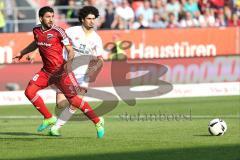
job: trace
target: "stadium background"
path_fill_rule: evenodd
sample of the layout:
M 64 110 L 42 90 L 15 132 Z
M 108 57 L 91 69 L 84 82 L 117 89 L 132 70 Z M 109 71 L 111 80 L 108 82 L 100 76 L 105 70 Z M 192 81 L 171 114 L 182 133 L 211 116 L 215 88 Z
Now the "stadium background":
M 236 129 L 232 137 L 236 138 L 232 141 L 229 140 L 229 145 L 235 141 L 239 141 L 239 133 L 240 73 L 240 5 L 238 0 L 223 1 L 219 0 L 208 1 L 200 0 L 198 2 L 199 11 L 204 15 L 204 7 L 209 8 L 214 14 L 214 23 L 206 23 L 206 26 L 196 25 L 183 25 L 190 23 L 184 22 L 185 17 L 179 18 L 176 24 L 172 25 L 166 14 L 160 18 L 165 25 L 160 25 L 156 28 L 151 26 L 151 23 L 135 23 L 135 28 L 123 22 L 123 26 L 119 23 L 115 28 L 101 27 L 101 20 L 97 31 L 103 39 L 105 49 L 104 53 L 105 64 L 99 76 L 95 82 L 90 84 L 92 87 L 112 93 L 118 96 L 112 87 L 130 86 L 134 84 L 131 80 L 131 77 L 141 76 L 141 72 L 132 72 L 128 75 L 131 81 L 122 82 L 122 75 L 114 74 L 114 80 L 117 80 L 113 83 L 112 72 L 119 72 L 120 69 L 132 71 L 143 70 L 150 71 L 151 75 L 148 78 L 144 77 L 137 82 L 139 86 L 138 91 L 143 92 L 157 86 L 157 81 L 162 80 L 172 84 L 173 88 L 169 93 L 152 97 L 150 91 L 146 98 L 140 98 L 148 101 L 140 105 L 145 113 L 150 113 L 159 109 L 166 110 L 169 114 L 173 112 L 186 112 L 178 108 L 178 103 L 184 101 L 184 105 L 191 106 L 202 114 L 207 114 L 198 122 L 206 124 L 209 120 L 218 116 L 229 119 L 229 123 L 233 123 L 232 128 Z M 32 65 L 23 58 L 22 62 L 18 64 L 13 64 L 12 59 L 23 47 L 33 40 L 31 29 L 39 21 L 36 17 L 36 13 L 41 6 L 48 5 L 54 6 L 56 13 L 56 23 L 64 28 L 75 25 L 77 21 L 76 16 L 71 17 L 66 13 L 72 13 L 86 3 L 99 7 L 100 11 L 104 10 L 103 4 L 112 5 L 116 7 L 121 6 L 121 0 L 112 1 L 66 1 L 64 6 L 64 1 L 30 0 L 16 0 L 13 7 L 13 14 L 10 19 L 6 13 L 6 7 L 0 8 L 5 17 L 5 25 L 0 35 L 0 111 L 1 123 L 3 127 L 7 118 L 26 116 L 32 116 L 40 122 L 40 118 L 33 111 L 29 113 L 30 115 L 21 114 L 17 108 L 21 105 L 28 105 L 24 108 L 30 108 L 28 100 L 25 97 L 23 92 L 28 82 L 33 76 L 42 66 L 41 61 L 38 55 Z M 49 105 L 53 108 L 55 101 L 55 92 L 51 89 L 46 89 L 42 94 Z M 137 10 L 143 6 L 144 1 L 131 1 L 130 7 L 134 10 L 134 17 L 133 23 L 137 22 Z M 153 155 L 144 152 L 143 157 L 129 154 L 132 159 L 136 158 L 145 159 L 142 157 L 157 159 L 162 156 L 152 151 Z M 194 159 L 194 155 L 184 157 L 183 155 L 190 151 L 184 149 L 182 145 L 182 152 L 176 151 L 172 152 L 178 153 L 182 159 Z M 158 66 L 150 64 L 160 64 L 166 66 L 168 70 L 164 75 L 158 77 L 160 70 Z M 234 159 L 239 156 L 238 150 L 231 151 L 232 148 L 226 148 L 220 151 L 230 151 L 233 156 L 226 159 Z M 126 43 L 126 48 L 113 51 L 107 48 L 116 45 L 117 47 L 122 42 Z M 10 137 L 1 130 L 0 136 L 7 139 L 20 137 L 10 133 Z M 116 110 L 117 115 L 127 112 L 127 105 L 121 103 L 124 109 Z M 218 15 L 223 13 L 225 18 L 224 24 L 220 23 Z M 137 63 L 136 68 L 125 68 L 126 63 L 130 64 Z M 147 105 L 157 105 L 156 110 L 147 109 Z M 171 157 L 167 152 L 159 152 L 164 154 L 163 158 Z M 233 22 L 233 15 L 238 15 L 237 23 Z M 152 0 L 150 8 L 154 9 L 155 0 Z M 198 151 L 203 154 L 208 153 L 207 149 Z M 186 125 L 183 124 L 179 125 L 188 130 L 186 121 Z M 0 4 L 12 2 L 0 0 Z M 212 159 L 210 152 L 205 158 Z M 173 2 L 162 0 L 162 2 L 166 2 L 165 9 L 167 4 Z M 13 112 L 8 111 L 9 106 L 13 108 Z M 137 108 L 135 112 L 131 109 L 130 110 L 135 114 L 139 112 Z M 173 133 L 167 132 L 170 136 L 175 136 Z M 6 147 L 3 153 L 10 151 Z M 134 128 L 134 123 L 127 124 Z M 183 99 L 189 97 L 198 97 L 191 99 Z M 187 141 L 187 137 L 183 135 L 183 139 Z M 240 148 L 239 143 L 234 148 Z M 9 125 L 16 125 L 12 121 Z M 154 130 L 148 134 L 155 134 Z M 175 127 L 179 124 L 170 124 Z M 115 154 L 121 158 L 126 158 L 119 155 Z M 8 24 L 14 24 L 10 28 Z M 216 139 L 213 145 L 218 143 Z M 217 149 L 212 153 L 218 153 Z M 6 158 L 11 156 L 5 154 Z M 195 4 L 198 1 L 192 0 Z M 75 6 L 74 10 L 70 5 Z M 229 19 L 229 12 L 232 12 Z M 144 86 L 146 83 L 151 86 Z M 71 135 L 71 132 L 64 131 Z M 184 2 L 179 0 L 179 4 Z M 121 126 L 120 122 L 115 122 Z M 221 142 L 226 142 L 223 138 Z M 70 156 L 67 158 L 77 158 Z M 170 145 L 173 141 L 169 140 Z M 178 156 L 172 156 L 173 159 Z M 184 8 L 183 4 L 179 5 Z M 40 156 L 36 153 L 36 157 Z

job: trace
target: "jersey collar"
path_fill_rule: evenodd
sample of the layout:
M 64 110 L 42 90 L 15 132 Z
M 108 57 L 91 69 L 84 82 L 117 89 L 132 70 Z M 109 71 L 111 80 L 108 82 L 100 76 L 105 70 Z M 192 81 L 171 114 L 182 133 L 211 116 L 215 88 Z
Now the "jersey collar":
M 48 31 L 52 29 L 55 25 L 53 24 L 51 28 L 50 29 L 44 30 L 43 26 L 41 24 L 41 29 L 43 33 Z

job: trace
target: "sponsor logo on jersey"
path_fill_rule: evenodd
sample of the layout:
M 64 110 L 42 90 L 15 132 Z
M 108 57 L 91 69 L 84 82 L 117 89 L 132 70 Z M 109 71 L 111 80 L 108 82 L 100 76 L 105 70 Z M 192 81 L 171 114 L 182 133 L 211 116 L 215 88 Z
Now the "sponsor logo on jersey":
M 42 46 L 44 46 L 49 47 L 53 45 L 51 44 L 49 44 L 45 42 L 37 42 L 37 45 Z

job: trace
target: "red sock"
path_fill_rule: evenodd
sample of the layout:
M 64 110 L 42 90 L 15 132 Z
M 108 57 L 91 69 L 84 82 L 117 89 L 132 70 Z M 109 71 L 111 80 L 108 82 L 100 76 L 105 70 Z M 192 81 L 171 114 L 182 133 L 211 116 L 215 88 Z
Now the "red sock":
M 26 96 L 31 102 L 39 112 L 43 115 L 45 119 L 51 118 L 52 116 L 52 115 L 48 110 L 42 99 L 37 93 L 41 88 L 36 85 L 32 84 L 29 84 L 25 91 L 25 94 Z
M 82 101 L 83 104 L 84 102 L 83 106 L 80 107 L 81 111 L 90 119 L 91 119 L 94 124 L 97 124 L 100 120 L 98 116 L 96 115 L 94 111 L 87 102 Z
M 72 106 L 73 105 L 75 107 L 79 108 L 94 124 L 97 124 L 100 120 L 99 118 L 95 113 L 88 103 L 83 101 L 83 99 L 82 99 L 76 95 L 76 96 L 69 98 L 69 100 Z
M 52 116 L 52 115 L 48 110 L 41 97 L 37 95 L 35 96 L 38 96 L 36 100 L 33 102 L 32 103 L 39 112 L 43 115 L 45 119 L 51 118 Z

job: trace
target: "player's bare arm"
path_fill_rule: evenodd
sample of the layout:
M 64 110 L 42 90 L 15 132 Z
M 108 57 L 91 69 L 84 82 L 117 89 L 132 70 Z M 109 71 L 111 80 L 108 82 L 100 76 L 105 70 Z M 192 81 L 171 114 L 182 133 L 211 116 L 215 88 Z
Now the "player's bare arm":
M 30 43 L 27 47 L 20 51 L 19 55 L 18 53 L 13 59 L 15 63 L 16 62 L 20 61 L 23 56 L 31 52 L 32 52 L 37 49 L 37 46 L 35 41 L 34 41 Z
M 69 45 L 65 46 L 68 53 L 68 60 L 71 60 L 72 61 L 75 55 L 75 53 L 74 53 L 72 45 Z
M 32 52 L 32 53 L 27 55 L 26 60 L 27 60 L 31 63 L 33 63 L 34 62 L 36 57 L 39 52 L 39 50 L 37 49 Z
M 65 47 L 67 51 L 68 55 L 68 60 L 65 66 L 65 68 L 66 70 L 71 72 L 72 70 L 71 66 L 73 59 L 75 55 L 75 53 L 74 53 L 72 45 L 66 45 Z

